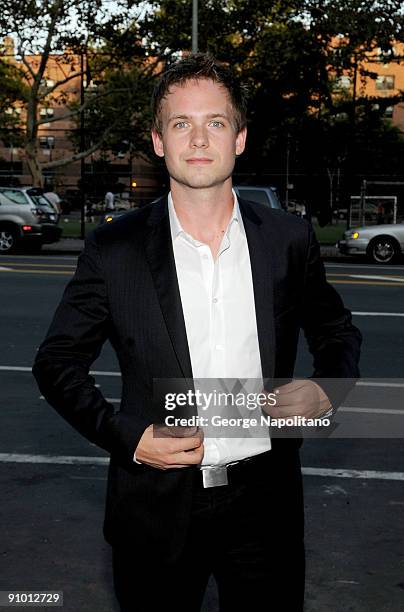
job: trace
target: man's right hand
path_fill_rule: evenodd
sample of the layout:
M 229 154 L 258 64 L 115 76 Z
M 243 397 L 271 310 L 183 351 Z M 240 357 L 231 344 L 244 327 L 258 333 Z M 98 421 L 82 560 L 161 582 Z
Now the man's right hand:
M 166 428 L 152 424 L 146 428 L 140 440 L 136 449 L 136 460 L 156 468 L 164 470 L 188 467 L 192 465 L 201 463 L 204 454 L 203 433 L 200 429 L 192 428 L 182 428 L 174 438 L 171 428 Z

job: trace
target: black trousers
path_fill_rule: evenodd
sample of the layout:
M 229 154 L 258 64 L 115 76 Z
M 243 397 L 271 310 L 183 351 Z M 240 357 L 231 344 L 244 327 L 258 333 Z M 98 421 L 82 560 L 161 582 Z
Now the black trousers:
M 279 453 L 271 450 L 239 465 L 229 468 L 229 485 L 204 489 L 200 473 L 196 472 L 191 521 L 186 545 L 179 560 L 172 566 L 163 565 L 158 559 L 138 559 L 134 549 L 113 548 L 113 568 L 115 592 L 123 612 L 196 612 L 200 610 L 209 577 L 212 573 L 218 585 L 220 612 L 301 612 L 303 608 L 305 567 L 303 501 L 301 475 L 298 451 Z

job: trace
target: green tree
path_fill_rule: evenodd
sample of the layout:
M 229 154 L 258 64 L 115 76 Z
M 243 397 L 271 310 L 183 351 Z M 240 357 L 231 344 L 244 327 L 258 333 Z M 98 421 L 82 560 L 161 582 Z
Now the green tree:
M 352 82 L 350 114 L 351 120 L 354 126 L 356 109 L 361 82 L 369 78 L 376 79 L 377 75 L 368 68 L 369 62 L 380 61 L 398 62 L 404 59 L 396 54 L 394 44 L 404 40 L 404 19 L 402 0 L 348 0 L 344 1 L 318 0 L 308 0 L 307 6 L 310 22 L 310 27 L 321 42 L 330 77 L 329 82 L 332 87 L 338 80 L 338 76 L 347 75 Z
M 112 74 L 114 69 L 119 70 L 123 56 L 131 59 L 133 68 L 137 65 L 144 64 L 144 54 L 135 24 L 139 3 L 117 0 L 112 4 L 102 0 L 51 0 L 44 2 L 37 0 L 3 0 L 0 18 L 0 32 L 2 36 L 11 35 L 15 41 L 16 61 L 9 61 L 14 72 L 14 81 L 17 91 L 20 87 L 25 94 L 20 99 L 25 111 L 20 126 L 23 133 L 23 150 L 34 184 L 42 186 L 44 182 L 44 170 L 61 167 L 86 157 L 104 146 L 128 110 L 125 100 L 125 94 L 143 97 L 142 87 L 133 92 L 134 79 L 121 80 L 116 92 L 116 79 L 110 77 L 102 81 L 106 71 Z M 109 108 L 104 114 L 109 119 L 98 124 L 97 135 L 82 148 L 63 158 L 43 162 L 39 160 L 38 131 L 41 125 L 69 120 L 74 122 L 81 113 L 97 108 Z M 96 60 L 91 63 L 93 71 L 91 78 L 95 85 L 99 79 L 103 84 L 101 88 L 93 87 L 91 94 L 81 103 L 69 107 L 53 117 L 41 117 L 39 109 L 57 105 L 64 107 L 68 103 L 67 88 L 72 81 L 89 80 L 89 67 L 91 60 L 86 61 L 89 49 L 94 54 L 100 50 Z M 50 63 L 60 65 L 66 73 L 53 83 L 46 80 Z M 78 62 L 79 57 L 84 57 L 84 61 Z
M 201 51 L 209 51 L 235 68 L 250 88 L 248 149 L 238 162 L 239 177 L 248 175 L 260 183 L 270 173 L 284 180 L 286 149 L 290 145 L 295 172 L 301 175 L 307 174 L 308 180 L 299 179 L 304 195 L 313 190 L 313 172 L 321 173 L 322 181 L 315 180 L 319 204 L 336 201 L 338 180 L 344 175 L 359 173 L 357 147 L 361 147 L 370 124 L 363 120 L 365 110 L 379 105 L 380 119 L 371 136 L 376 147 L 383 147 L 383 152 L 376 156 L 379 161 L 383 155 L 389 160 L 391 149 L 382 114 L 383 108 L 400 101 L 400 96 L 369 100 L 362 97 L 360 91 L 361 78 L 377 78 L 368 68 L 366 61 L 377 54 L 399 61 L 393 54 L 394 43 L 403 39 L 403 16 L 401 0 L 225 0 L 210 0 L 199 4 L 199 46 Z M 191 50 L 191 3 L 187 0 L 163 0 L 148 4 L 149 10 L 140 27 L 149 51 L 159 53 L 168 64 L 178 58 L 178 52 Z M 344 74 L 350 76 L 355 86 L 349 91 L 337 90 L 338 78 Z
M 6 54 L 6 49 L 3 47 L 0 51 L 0 81 L 1 85 L 0 90 L 0 138 L 6 146 L 17 146 L 21 144 L 22 140 L 22 133 L 20 127 L 20 118 L 19 113 L 22 105 L 26 102 L 27 96 L 27 92 L 22 82 L 20 81 L 18 72 L 14 65 L 4 60 L 1 56 Z
M 86 89 L 85 97 L 86 103 L 81 107 L 79 100 L 68 105 L 76 120 L 76 128 L 70 136 L 76 150 L 80 150 L 80 112 L 76 112 L 83 108 L 85 148 L 89 150 L 93 147 L 94 143 L 99 141 L 99 135 L 103 133 L 103 139 L 97 150 L 117 155 L 127 154 L 139 157 L 150 158 L 150 99 L 155 77 L 145 64 L 137 65 L 132 62 L 120 67 L 105 67 L 96 85 Z M 100 56 L 100 51 L 95 51 L 94 58 Z
M 248 155 L 239 164 L 242 172 L 252 168 L 259 174 L 264 171 L 269 151 L 274 147 L 280 132 L 291 128 L 323 88 L 324 78 L 324 64 L 321 51 L 316 39 L 302 18 L 304 2 L 297 0 L 274 1 L 256 0 L 211 1 L 200 3 L 199 18 L 199 46 L 201 51 L 209 51 L 220 60 L 233 66 L 247 84 L 250 94 Z M 164 0 L 150 4 L 148 16 L 139 24 L 150 52 L 158 52 L 168 64 L 176 59 L 179 51 L 191 50 L 191 1 Z

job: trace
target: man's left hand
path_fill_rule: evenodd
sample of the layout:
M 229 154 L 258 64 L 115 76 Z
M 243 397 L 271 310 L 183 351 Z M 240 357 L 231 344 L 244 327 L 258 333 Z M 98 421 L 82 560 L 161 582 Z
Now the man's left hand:
M 321 387 L 312 380 L 307 379 L 305 380 L 296 380 L 275 389 L 277 401 L 275 406 L 263 406 L 263 411 L 273 418 L 278 418 L 298 416 L 309 418 L 317 418 L 323 416 L 329 409 L 331 405 L 328 397 Z

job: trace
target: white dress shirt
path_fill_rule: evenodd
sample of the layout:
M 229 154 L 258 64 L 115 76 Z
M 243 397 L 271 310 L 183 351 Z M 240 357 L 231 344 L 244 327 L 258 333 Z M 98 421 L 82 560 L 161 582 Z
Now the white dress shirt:
M 256 391 L 262 390 L 262 374 L 258 340 L 251 267 L 247 239 L 236 195 L 233 190 L 234 204 L 232 215 L 215 260 L 209 246 L 195 239 L 183 230 L 176 213 L 171 194 L 167 198 L 174 255 L 194 379 L 250 379 Z M 270 450 L 271 444 L 268 428 L 264 428 L 259 437 L 250 438 L 220 437 L 205 437 L 202 466 L 226 464 Z

